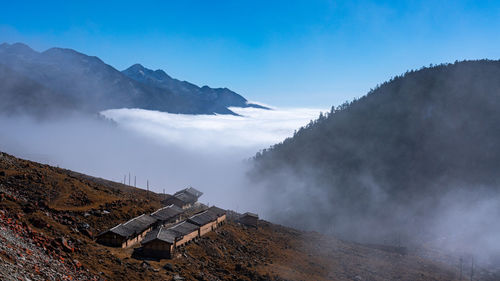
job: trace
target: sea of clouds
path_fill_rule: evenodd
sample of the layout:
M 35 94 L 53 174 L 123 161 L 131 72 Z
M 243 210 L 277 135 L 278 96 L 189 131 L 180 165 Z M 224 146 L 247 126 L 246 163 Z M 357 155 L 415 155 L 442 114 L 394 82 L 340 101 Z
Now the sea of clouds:
M 102 112 L 105 117 L 114 121 L 114 123 L 83 116 L 75 116 L 62 119 L 40 121 L 27 117 L 0 117 L 0 150 L 19 157 L 77 171 L 94 176 L 121 182 L 130 174 L 132 186 L 135 178 L 138 187 L 145 188 L 148 180 L 152 191 L 172 193 L 187 186 L 192 186 L 204 192 L 199 201 L 238 211 L 255 211 L 265 218 L 261 198 L 267 194 L 249 181 L 246 175 L 249 163 L 248 159 L 258 151 L 292 136 L 294 131 L 320 115 L 321 109 L 305 108 L 295 108 L 266 110 L 253 108 L 231 108 L 239 116 L 229 115 L 191 115 L 175 114 L 137 109 L 115 109 Z
M 176 144 L 192 149 L 234 149 L 249 152 L 253 155 L 259 150 L 282 141 L 286 138 L 292 136 L 294 131 L 305 125 L 311 120 L 317 118 L 320 112 L 325 110 L 310 108 L 293 108 L 281 109 L 275 108 L 268 110 L 253 108 L 242 108 L 232 107 L 231 110 L 239 115 L 197 115 L 175 114 L 139 109 L 113 109 L 102 112 L 103 115 L 117 122 L 119 126 L 155 140 L 160 143 L 167 144 Z

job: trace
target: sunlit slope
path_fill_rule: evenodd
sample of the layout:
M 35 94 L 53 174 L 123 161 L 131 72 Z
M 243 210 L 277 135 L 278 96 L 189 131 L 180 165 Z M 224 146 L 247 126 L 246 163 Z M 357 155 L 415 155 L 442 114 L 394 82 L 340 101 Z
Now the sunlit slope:
M 383 280 L 391 279 L 414 280 L 458 280 L 458 268 L 420 258 L 412 254 L 404 255 L 389 251 L 379 250 L 311 232 L 303 232 L 262 221 L 257 229 L 244 227 L 231 221 L 205 237 L 189 245 L 171 260 L 151 261 L 144 262 L 130 257 L 133 249 L 109 248 L 96 243 L 91 236 L 141 213 L 146 213 L 158 208 L 160 195 L 129 187 L 116 183 L 20 159 L 0 153 L 0 229 L 0 277 L 7 280 L 18 279 L 44 280 L 52 278 L 67 280 L 170 280 L 176 275 L 192 280 Z

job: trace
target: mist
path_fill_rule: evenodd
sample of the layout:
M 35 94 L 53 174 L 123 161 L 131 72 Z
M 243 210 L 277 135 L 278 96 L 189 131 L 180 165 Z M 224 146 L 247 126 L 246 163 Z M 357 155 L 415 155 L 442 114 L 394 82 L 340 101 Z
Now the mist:
M 405 247 L 411 251 L 436 260 L 440 260 L 456 266 L 461 258 L 470 262 L 472 256 L 480 267 L 498 270 L 500 266 L 500 241 L 498 237 L 500 230 L 500 195 L 494 191 L 492 186 L 467 186 L 462 183 L 447 183 L 453 186 L 443 195 L 434 197 L 418 196 L 404 202 L 394 202 L 378 181 L 369 175 L 360 175 L 365 194 L 361 197 L 355 192 L 346 195 L 337 184 L 328 183 L 321 180 L 320 174 L 312 168 L 302 170 L 300 174 L 291 169 L 283 169 L 273 175 L 267 175 L 264 179 L 256 180 L 255 185 L 263 195 L 262 210 L 273 222 L 308 231 L 316 231 L 350 241 L 366 244 L 374 244 Z M 441 182 L 434 187 L 446 189 Z
M 481 60 L 458 62 L 409 71 L 378 86 L 360 99 L 332 108 L 329 112 L 298 131 L 294 136 L 256 155 L 253 176 L 258 183 L 267 187 L 269 194 L 279 194 L 281 204 L 266 204 L 274 221 L 304 229 L 315 230 L 358 242 L 406 246 L 411 248 L 434 247 L 448 253 L 454 253 L 454 263 L 458 262 L 458 256 L 473 256 L 482 263 L 500 265 L 500 220 L 500 203 L 498 169 L 500 161 L 499 130 L 500 118 L 498 107 L 500 100 L 499 61 Z
M 263 217 L 269 217 L 262 212 L 262 195 L 249 181 L 246 175 L 249 167 L 249 158 L 258 150 L 292 134 L 294 130 L 318 115 L 319 109 L 302 109 L 272 110 L 242 109 L 238 111 L 241 116 L 215 115 L 185 115 L 135 109 L 119 109 L 102 112 L 107 118 L 76 114 L 71 115 L 64 119 L 36 119 L 30 116 L 20 117 L 0 117 L 0 150 L 19 157 L 123 183 L 124 176 L 128 185 L 130 171 L 131 177 L 130 182 L 133 186 L 135 177 L 137 187 L 146 189 L 147 180 L 151 191 L 171 193 L 191 185 L 205 193 L 199 200 L 205 203 L 241 212 L 250 211 L 258 213 Z M 287 122 L 280 121 L 287 118 Z

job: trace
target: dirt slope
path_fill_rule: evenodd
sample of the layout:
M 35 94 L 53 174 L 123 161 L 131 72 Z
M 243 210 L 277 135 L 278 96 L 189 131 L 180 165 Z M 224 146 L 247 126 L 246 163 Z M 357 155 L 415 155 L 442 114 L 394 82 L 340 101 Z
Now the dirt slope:
M 344 241 L 312 232 L 303 232 L 262 221 L 258 229 L 244 227 L 234 222 L 230 222 L 201 239 L 186 246 L 172 260 L 146 261 L 131 258 L 132 249 L 119 249 L 102 246 L 94 242 L 93 235 L 139 214 L 150 212 L 160 207 L 161 195 L 134 188 L 70 171 L 15 158 L 0 152 L 0 279 L 5 280 L 115 280 L 206 280 L 458 280 L 459 274 L 455 267 L 421 258 L 412 254 L 402 255 Z

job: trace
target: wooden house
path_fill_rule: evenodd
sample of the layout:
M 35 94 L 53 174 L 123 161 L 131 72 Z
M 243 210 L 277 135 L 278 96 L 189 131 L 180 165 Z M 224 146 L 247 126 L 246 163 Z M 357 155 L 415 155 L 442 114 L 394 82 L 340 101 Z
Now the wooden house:
M 258 219 L 258 215 L 253 213 L 248 212 L 244 214 L 239 218 L 239 222 L 245 225 L 250 226 L 257 227 Z
M 171 258 L 174 251 L 175 246 L 175 242 L 177 234 L 175 232 L 168 229 L 161 225 L 160 227 L 148 233 L 142 242 L 142 255 L 149 257 L 156 258 Z
M 142 215 L 134 218 L 124 223 L 118 225 L 108 230 L 101 233 L 97 236 L 97 242 L 104 245 L 115 247 L 120 247 L 124 248 L 129 247 L 141 241 L 145 237 L 146 233 L 150 231 L 157 222 L 157 219 L 147 214 Z

